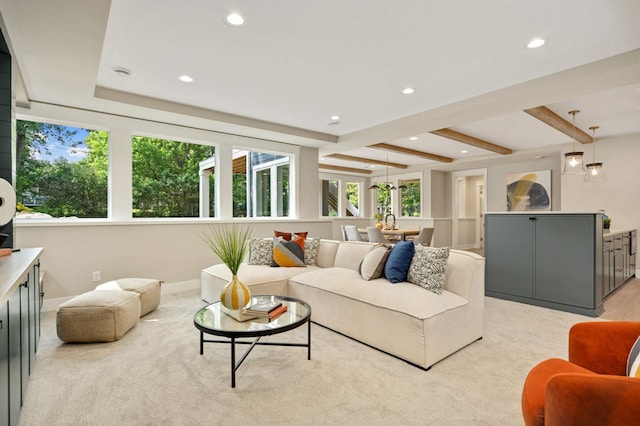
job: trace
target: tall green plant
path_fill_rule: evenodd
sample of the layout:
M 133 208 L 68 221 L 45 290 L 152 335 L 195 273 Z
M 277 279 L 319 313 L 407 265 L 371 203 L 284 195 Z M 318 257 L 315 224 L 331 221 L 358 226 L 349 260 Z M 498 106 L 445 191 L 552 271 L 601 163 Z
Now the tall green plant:
M 233 275 L 237 275 L 237 272 L 249 248 L 248 240 L 252 237 L 251 228 L 234 225 L 229 227 L 217 225 L 219 226 L 210 226 L 209 233 L 204 236 L 204 241 L 209 247 L 231 271 Z

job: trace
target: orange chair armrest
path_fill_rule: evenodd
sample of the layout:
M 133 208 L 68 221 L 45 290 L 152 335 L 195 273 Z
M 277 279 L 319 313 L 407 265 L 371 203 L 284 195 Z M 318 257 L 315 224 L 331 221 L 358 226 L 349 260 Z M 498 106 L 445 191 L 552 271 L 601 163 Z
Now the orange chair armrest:
M 640 418 L 640 379 L 627 377 L 604 375 L 591 375 L 568 373 L 562 373 L 551 377 L 547 385 L 545 405 L 545 426 L 600 425 L 625 425 L 636 424 Z
M 599 374 L 626 375 L 626 364 L 629 353 L 634 343 L 640 335 L 640 322 L 613 321 L 609 322 L 586 322 L 575 324 L 569 331 L 569 361 Z

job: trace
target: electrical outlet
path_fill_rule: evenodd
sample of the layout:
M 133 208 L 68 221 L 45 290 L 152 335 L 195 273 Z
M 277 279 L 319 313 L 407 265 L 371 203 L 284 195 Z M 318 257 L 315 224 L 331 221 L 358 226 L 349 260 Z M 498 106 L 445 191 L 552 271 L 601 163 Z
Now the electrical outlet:
M 94 271 L 92 274 L 92 278 L 93 282 L 97 282 L 101 280 L 101 272 L 99 271 Z

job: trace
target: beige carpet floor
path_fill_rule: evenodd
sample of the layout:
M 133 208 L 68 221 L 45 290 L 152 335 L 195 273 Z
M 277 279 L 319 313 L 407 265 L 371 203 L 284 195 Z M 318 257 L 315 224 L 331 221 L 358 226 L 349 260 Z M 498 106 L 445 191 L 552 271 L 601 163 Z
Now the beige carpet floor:
M 134 425 L 353 424 L 382 425 L 391 424 L 422 425 L 521 425 L 520 394 L 524 378 L 532 366 L 549 357 L 566 357 L 567 330 L 575 322 L 595 320 L 583 316 L 491 298 L 485 300 L 484 338 L 438 363 L 428 372 L 316 325 L 312 326 L 312 360 L 306 360 L 306 348 L 257 346 L 239 370 L 235 390 L 230 387 L 229 346 L 220 344 L 205 344 L 204 356 L 199 355 L 199 334 L 193 325 L 193 315 L 203 304 L 195 291 L 164 296 L 159 309 L 145 317 L 120 341 L 103 344 L 64 344 L 56 338 L 54 313 L 45 314 L 40 344 L 20 420 L 21 425 Z M 302 328 L 270 339 L 304 341 L 306 329 Z M 636 295 L 639 283 L 634 280 L 622 289 Z M 618 292 L 607 303 L 615 298 L 627 301 L 626 293 Z

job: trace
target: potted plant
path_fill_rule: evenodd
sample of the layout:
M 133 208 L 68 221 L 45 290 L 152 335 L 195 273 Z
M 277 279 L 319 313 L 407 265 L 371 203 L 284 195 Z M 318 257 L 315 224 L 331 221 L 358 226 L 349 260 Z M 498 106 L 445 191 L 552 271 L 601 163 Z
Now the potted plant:
M 604 229 L 610 229 L 611 222 L 611 218 L 605 215 L 603 219 L 603 225 Z
M 383 215 L 380 213 L 376 213 L 374 214 L 374 218 L 376 221 L 375 225 L 378 229 L 382 229 L 383 225 L 382 224 Z
M 238 270 L 249 248 L 249 240 L 251 237 L 251 232 L 250 228 L 243 228 L 236 225 L 228 226 L 219 226 L 210 226 L 210 232 L 204 236 L 205 242 L 209 247 L 231 271 L 232 275 L 232 279 L 223 289 L 220 296 L 220 300 L 223 306 L 231 310 L 240 310 L 250 303 L 251 299 L 251 294 L 249 288 L 239 281 L 237 275 Z

